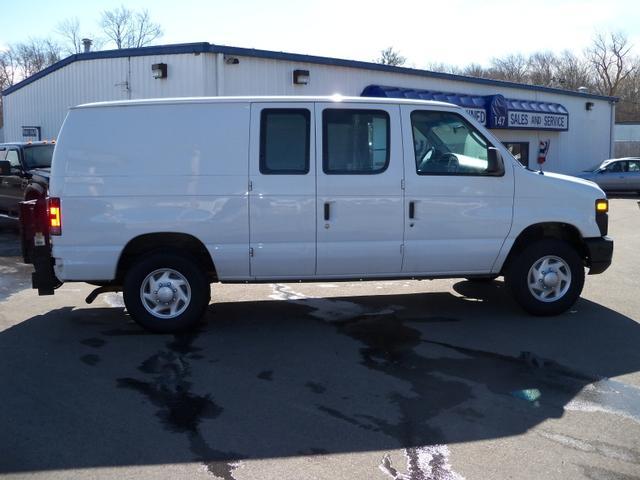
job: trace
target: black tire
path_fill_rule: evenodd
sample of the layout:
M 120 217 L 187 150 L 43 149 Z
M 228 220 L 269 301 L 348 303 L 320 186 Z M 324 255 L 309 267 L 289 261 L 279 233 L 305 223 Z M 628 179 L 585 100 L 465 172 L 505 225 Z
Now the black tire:
M 123 288 L 125 306 L 133 319 L 144 328 L 155 333 L 175 333 L 192 329 L 199 323 L 210 300 L 210 285 L 205 274 L 194 259 L 187 255 L 178 255 L 170 253 L 157 252 L 144 256 L 130 267 L 125 276 Z M 141 290 L 143 283 L 150 274 L 161 269 L 170 269 L 180 274 L 186 280 L 190 293 L 189 302 L 180 300 L 180 307 L 184 307 L 184 311 L 172 318 L 161 318 L 151 313 L 145 306 L 141 297 Z
M 564 241 L 555 239 L 543 239 L 529 245 L 512 261 L 506 273 L 505 278 L 506 283 L 518 304 L 526 311 L 536 316 L 549 316 L 561 314 L 570 308 L 576 301 L 581 294 L 584 283 L 585 274 L 583 262 L 573 246 Z M 565 293 L 553 301 L 545 302 L 538 299 L 529 289 L 528 280 L 529 272 L 533 265 L 546 256 L 554 256 L 560 258 L 569 268 L 571 276 L 568 288 Z

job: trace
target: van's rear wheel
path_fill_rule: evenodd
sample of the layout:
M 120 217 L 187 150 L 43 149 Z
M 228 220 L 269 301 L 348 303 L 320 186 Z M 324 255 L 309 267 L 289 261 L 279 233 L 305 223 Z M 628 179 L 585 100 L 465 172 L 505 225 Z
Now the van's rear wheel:
M 124 300 L 128 311 L 134 320 L 144 328 L 156 333 L 173 333 L 193 328 L 200 320 L 210 300 L 210 286 L 203 271 L 191 257 L 165 253 L 155 253 L 144 257 L 132 266 L 126 273 L 124 283 Z
M 534 243 L 525 248 L 521 254 L 514 259 L 505 276 L 505 280 L 516 300 L 522 308 L 531 314 L 543 316 L 556 315 L 562 313 L 572 306 L 580 295 L 584 284 L 584 268 L 581 258 L 572 246 L 564 241 L 553 239 L 545 239 Z

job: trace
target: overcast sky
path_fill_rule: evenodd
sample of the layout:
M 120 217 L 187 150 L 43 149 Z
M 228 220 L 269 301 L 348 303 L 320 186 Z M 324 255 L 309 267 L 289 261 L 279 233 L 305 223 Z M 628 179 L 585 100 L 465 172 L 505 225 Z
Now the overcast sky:
M 402 0 L 372 1 L 340 0 L 270 0 L 266 1 L 126 0 L 128 8 L 148 8 L 153 19 L 162 25 L 165 33 L 159 44 L 207 41 L 220 44 L 362 60 L 374 60 L 382 48 L 392 45 L 409 59 L 407 65 L 422 68 L 434 61 L 462 65 L 474 62 L 485 64 L 493 57 L 515 52 L 527 53 L 545 49 L 556 51 L 567 49 L 579 53 L 587 46 L 595 32 L 613 30 L 626 32 L 636 47 L 635 51 L 640 55 L 640 0 L 577 1 L 573 0 L 538 0 L 526 2 L 515 0 L 474 0 L 418 1 Z M 79 18 L 84 34 L 96 36 L 100 33 L 98 21 L 100 11 L 121 5 L 122 1 L 52 0 L 0 0 L 0 47 L 32 37 L 52 35 L 59 21 L 75 16 Z

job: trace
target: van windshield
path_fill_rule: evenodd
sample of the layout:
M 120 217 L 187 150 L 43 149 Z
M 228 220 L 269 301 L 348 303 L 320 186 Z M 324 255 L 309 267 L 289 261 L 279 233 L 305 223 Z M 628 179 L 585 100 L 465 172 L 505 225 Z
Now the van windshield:
M 40 168 L 47 168 L 51 167 L 51 161 L 54 149 L 54 145 L 36 145 L 34 146 L 24 147 L 24 159 L 27 169 Z

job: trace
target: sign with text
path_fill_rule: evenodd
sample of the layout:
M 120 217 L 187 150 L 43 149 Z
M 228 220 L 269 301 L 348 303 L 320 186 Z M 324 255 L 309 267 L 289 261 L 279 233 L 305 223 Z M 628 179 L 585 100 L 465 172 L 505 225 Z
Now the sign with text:
M 509 110 L 507 120 L 507 128 L 531 129 L 540 130 L 568 130 L 568 115 L 538 112 L 533 112 L 517 111 Z
M 483 108 L 465 108 L 466 112 L 477 120 L 480 124 L 485 125 L 486 125 L 486 110 Z

